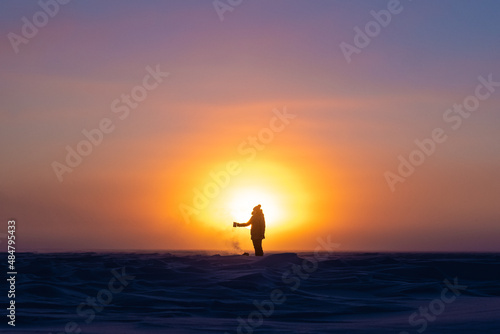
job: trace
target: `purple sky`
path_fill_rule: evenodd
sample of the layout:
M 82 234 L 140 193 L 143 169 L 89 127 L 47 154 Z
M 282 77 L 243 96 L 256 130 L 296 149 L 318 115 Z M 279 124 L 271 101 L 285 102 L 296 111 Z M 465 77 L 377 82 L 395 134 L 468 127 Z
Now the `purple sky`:
M 284 172 L 300 176 L 290 184 L 275 184 L 275 192 L 296 198 L 280 209 L 289 212 L 291 227 L 268 244 L 276 249 L 314 249 L 316 237 L 331 234 L 344 250 L 418 250 L 499 251 L 500 222 L 500 154 L 500 84 L 485 87 L 483 78 L 500 83 L 500 3 L 496 1 L 244 1 L 219 15 L 211 1 L 73 1 L 63 5 L 51 0 L 41 1 L 55 15 L 38 14 L 43 9 L 37 1 L 5 0 L 0 5 L 1 98 L 0 125 L 0 209 L 3 219 L 18 219 L 18 237 L 21 249 L 163 249 L 224 248 L 224 243 L 206 241 L 224 230 L 206 211 L 186 225 L 178 205 L 191 202 L 193 188 L 203 186 L 212 167 L 238 158 L 236 146 L 268 123 L 273 109 L 285 107 L 297 117 L 234 182 L 251 183 L 263 166 L 280 165 L 263 173 L 276 181 Z M 72 171 L 57 175 L 53 162 L 64 164 L 68 146 L 75 149 L 84 136 L 81 131 L 97 128 L 103 119 L 109 119 L 113 128 Z M 145 76 L 156 67 L 167 73 L 128 114 L 113 111 L 112 103 L 142 84 Z M 407 160 L 418 147 L 414 141 L 430 138 L 437 127 L 446 137 L 408 177 L 399 174 L 400 156 Z M 373 29 L 368 46 L 356 46 L 357 27 L 366 33 L 367 24 Z M 466 101 L 479 104 L 471 114 L 447 110 Z M 25 18 L 30 22 L 47 19 L 33 36 L 26 36 Z M 372 10 L 388 22 L 385 27 L 375 22 Z M 346 57 L 340 45 L 347 45 L 358 50 Z M 215 199 L 204 211 L 216 210 Z M 406 181 L 394 181 L 394 174 Z

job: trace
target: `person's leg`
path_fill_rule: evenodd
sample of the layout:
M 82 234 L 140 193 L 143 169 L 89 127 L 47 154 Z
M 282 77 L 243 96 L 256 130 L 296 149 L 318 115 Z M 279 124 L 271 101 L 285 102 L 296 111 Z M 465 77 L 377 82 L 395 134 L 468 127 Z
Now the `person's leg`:
M 262 239 L 252 239 L 253 244 L 254 246 L 255 252 L 255 256 L 263 256 L 262 241 Z
M 258 250 L 258 240 L 254 239 L 252 239 L 252 241 L 255 253 L 255 256 L 257 256 Z

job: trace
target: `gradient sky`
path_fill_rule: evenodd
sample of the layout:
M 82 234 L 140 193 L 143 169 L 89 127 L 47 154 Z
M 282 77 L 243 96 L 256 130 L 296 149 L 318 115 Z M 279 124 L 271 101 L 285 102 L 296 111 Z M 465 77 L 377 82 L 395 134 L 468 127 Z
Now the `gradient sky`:
M 24 16 L 30 21 L 41 8 L 36 1 L 7 0 L 0 3 L 1 104 L 0 117 L 0 208 L 2 219 L 16 218 L 18 247 L 23 250 L 142 249 L 231 249 L 235 241 L 248 251 L 251 247 L 248 229 L 232 230 L 231 221 L 249 216 L 257 198 L 261 199 L 268 226 L 264 250 L 313 250 L 318 245 L 317 238 L 329 238 L 343 251 L 500 251 L 500 130 L 500 86 L 455 130 L 442 118 L 446 111 L 475 93 L 479 75 L 500 82 L 500 3 L 496 1 L 400 1 L 400 11 L 348 64 L 339 46 L 342 42 L 354 44 L 355 26 L 362 28 L 374 19 L 369 11 L 387 10 L 388 1 L 244 1 L 220 19 L 211 1 L 76 1 L 60 6 L 59 12 L 15 53 L 7 34 L 21 34 Z M 404 183 L 397 183 L 392 192 L 384 173 L 397 173 L 400 155 L 407 158 L 417 147 L 414 141 L 429 138 L 435 128 L 442 128 L 447 136 Z M 68 145 L 74 149 L 85 138 L 81 131 L 94 129 L 107 117 L 115 128 L 59 183 L 52 162 L 64 163 Z M 142 83 L 148 66 L 170 73 L 124 120 L 112 110 L 111 103 Z M 179 207 L 194 205 L 195 189 L 202 190 L 212 182 L 210 173 L 224 171 L 230 161 L 237 161 L 241 170 L 187 222 Z M 276 112 L 285 110 L 296 116 L 252 157 L 237 148 L 251 148 L 248 139 L 268 127 Z

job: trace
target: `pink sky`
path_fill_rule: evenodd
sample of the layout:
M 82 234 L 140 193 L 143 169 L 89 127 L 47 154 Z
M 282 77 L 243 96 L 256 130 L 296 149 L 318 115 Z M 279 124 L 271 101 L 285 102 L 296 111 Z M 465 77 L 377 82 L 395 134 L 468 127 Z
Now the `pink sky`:
M 499 251 L 498 240 L 500 236 L 499 121 L 500 87 L 480 88 L 490 94 L 456 131 L 443 117 L 446 110 L 474 95 L 481 76 L 500 83 L 498 37 L 497 2 L 485 1 L 482 6 L 434 2 L 402 3 L 403 11 L 348 63 L 338 45 L 342 42 L 354 43 L 354 28 L 373 20 L 370 11 L 386 9 L 387 1 L 337 3 L 324 1 L 309 4 L 301 1 L 246 2 L 226 13 L 222 23 L 210 2 L 77 2 L 61 6 L 59 12 L 15 53 L 7 37 L 10 32 L 21 33 L 23 15 L 31 19 L 40 8 L 36 2 L 3 2 L 0 29 L 2 108 L 0 114 L 0 204 L 3 220 L 17 219 L 19 247 L 23 250 L 140 249 L 225 249 L 232 238 L 251 248 L 246 231 L 231 232 L 231 210 L 229 202 L 252 186 L 275 200 L 276 207 L 267 208 L 270 217 L 276 212 L 276 221 L 270 221 L 266 247 L 273 250 L 315 249 L 317 238 L 329 235 L 344 250 L 420 251 Z M 210 182 L 210 172 L 222 170 L 230 160 L 242 162 L 243 170 L 187 224 L 178 206 L 192 204 L 194 188 L 201 189 Z M 414 141 L 429 138 L 435 128 L 442 128 L 447 136 L 404 183 L 396 183 L 393 192 L 384 175 L 387 171 L 397 173 L 400 155 L 407 159 L 417 147 Z M 107 117 L 114 128 L 71 173 L 65 173 L 61 183 L 53 169 L 53 162 L 65 163 L 67 145 L 74 149 L 85 138 L 81 131 L 94 129 Z M 239 145 L 269 126 L 275 110 L 285 109 L 295 116 L 248 164 L 238 149 Z M 124 120 L 110 108 L 113 101 L 141 86 L 150 66 L 169 73 Z

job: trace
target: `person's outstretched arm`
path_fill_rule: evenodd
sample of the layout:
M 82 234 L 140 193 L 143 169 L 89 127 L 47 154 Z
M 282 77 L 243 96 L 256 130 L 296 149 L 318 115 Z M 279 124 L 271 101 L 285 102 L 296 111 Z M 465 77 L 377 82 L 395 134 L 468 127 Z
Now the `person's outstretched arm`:
M 252 224 L 252 219 L 251 219 L 246 223 L 236 223 L 235 221 L 236 226 L 239 227 L 244 227 L 248 226 Z

